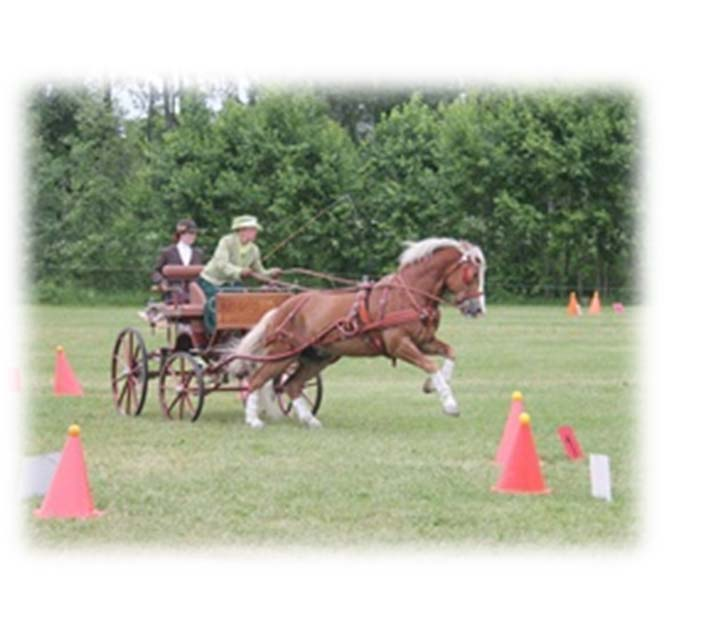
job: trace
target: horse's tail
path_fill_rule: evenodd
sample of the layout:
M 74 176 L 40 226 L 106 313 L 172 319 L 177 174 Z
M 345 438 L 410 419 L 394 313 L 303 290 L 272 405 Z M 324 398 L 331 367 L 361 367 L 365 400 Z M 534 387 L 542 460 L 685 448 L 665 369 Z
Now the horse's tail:
M 277 312 L 276 307 L 267 312 L 255 326 L 255 327 L 242 338 L 231 343 L 227 349 L 230 356 L 243 355 L 259 355 L 265 353 L 265 340 L 267 327 Z M 272 381 L 268 381 L 264 386 L 259 389 L 259 395 L 258 412 L 260 416 L 278 419 L 284 415 L 278 403 Z M 242 358 L 234 358 L 228 366 L 229 372 L 240 378 L 252 373 L 260 363 Z
M 267 328 L 277 312 L 277 308 L 273 308 L 266 313 L 258 322 L 253 329 L 246 334 L 242 339 L 231 344 L 228 350 L 231 356 L 260 355 L 264 353 L 265 345 L 264 346 Z M 253 372 L 258 363 L 251 360 L 246 360 L 241 357 L 235 359 L 229 364 L 228 368 L 231 373 L 240 378 Z

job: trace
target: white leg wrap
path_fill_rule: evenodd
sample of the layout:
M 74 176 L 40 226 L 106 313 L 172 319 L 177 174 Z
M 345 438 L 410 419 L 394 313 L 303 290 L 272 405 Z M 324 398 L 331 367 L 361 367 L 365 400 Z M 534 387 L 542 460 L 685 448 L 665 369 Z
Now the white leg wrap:
M 292 401 L 293 407 L 297 417 L 300 421 L 310 428 L 318 428 L 322 426 L 321 422 L 312 414 L 307 400 L 302 396 L 300 396 Z
M 442 406 L 445 412 L 450 415 L 459 415 L 459 408 L 452 391 L 444 376 L 442 371 L 438 371 L 430 376 L 434 387 L 438 392 Z
M 454 360 L 446 359 L 445 360 L 440 370 L 442 376 L 447 383 L 451 382 L 454 370 L 455 364 Z M 434 391 L 434 386 L 432 380 L 432 376 L 428 376 L 423 386 L 423 391 L 426 393 L 430 393 Z
M 264 428 L 264 422 L 258 417 L 258 398 L 259 400 L 258 390 L 248 395 L 245 406 L 245 420 L 248 425 L 253 428 Z
M 441 370 L 442 375 L 447 383 L 451 382 L 453 375 L 455 364 L 454 360 L 449 359 L 445 359 L 443 364 Z
M 268 421 L 281 419 L 284 415 L 280 408 L 274 389 L 272 381 L 270 381 L 258 390 L 258 399 L 257 406 L 258 416 L 264 418 Z

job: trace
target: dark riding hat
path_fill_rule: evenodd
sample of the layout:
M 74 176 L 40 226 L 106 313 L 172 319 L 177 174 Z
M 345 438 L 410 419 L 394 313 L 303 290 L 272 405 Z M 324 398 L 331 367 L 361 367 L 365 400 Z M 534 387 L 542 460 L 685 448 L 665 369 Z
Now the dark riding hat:
M 196 233 L 198 232 L 198 228 L 194 220 L 190 219 L 183 219 L 178 222 L 176 227 L 176 231 L 181 234 L 187 232 Z

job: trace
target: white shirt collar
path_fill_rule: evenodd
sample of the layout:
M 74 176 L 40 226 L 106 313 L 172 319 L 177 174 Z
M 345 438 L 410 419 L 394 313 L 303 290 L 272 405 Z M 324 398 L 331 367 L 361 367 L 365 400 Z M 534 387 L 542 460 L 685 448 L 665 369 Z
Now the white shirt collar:
M 179 241 L 176 246 L 183 264 L 185 265 L 189 265 L 191 261 L 192 257 L 192 247 L 183 241 Z

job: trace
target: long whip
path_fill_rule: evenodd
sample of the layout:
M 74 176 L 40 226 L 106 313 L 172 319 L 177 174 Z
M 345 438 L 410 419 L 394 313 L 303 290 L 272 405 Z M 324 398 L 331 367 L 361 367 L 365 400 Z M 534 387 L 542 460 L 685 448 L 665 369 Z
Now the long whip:
M 350 194 L 345 194 L 336 199 L 329 205 L 320 210 L 297 230 L 281 241 L 268 251 L 264 256 L 263 261 L 267 262 L 270 257 L 281 249 L 296 237 L 302 233 L 305 229 L 324 214 L 332 209 L 341 201 L 345 199 L 351 199 Z

